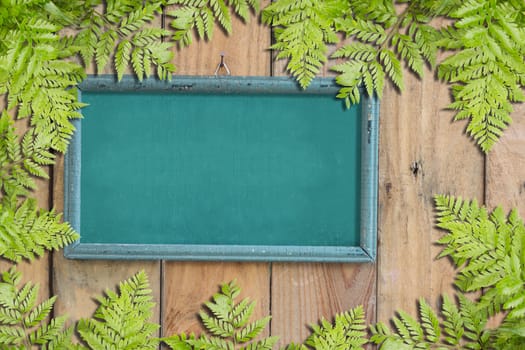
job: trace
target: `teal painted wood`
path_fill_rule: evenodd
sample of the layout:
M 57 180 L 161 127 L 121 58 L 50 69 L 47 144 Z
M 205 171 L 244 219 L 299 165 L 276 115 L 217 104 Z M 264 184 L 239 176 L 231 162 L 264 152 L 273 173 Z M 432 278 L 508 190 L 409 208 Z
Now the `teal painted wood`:
M 151 242 L 137 242 L 131 245 L 125 239 L 105 242 L 105 237 L 94 239 L 85 236 L 65 250 L 65 257 L 83 259 L 156 259 L 191 260 L 267 261 L 302 261 L 357 262 L 374 261 L 376 254 L 377 211 L 377 177 L 378 103 L 376 99 L 365 99 L 360 106 L 361 122 L 361 139 L 359 198 L 359 222 L 357 240 L 350 241 L 345 237 L 327 243 L 294 241 L 282 243 L 268 242 L 261 240 L 252 245 L 249 241 L 237 245 L 235 241 L 226 243 L 214 240 L 213 231 L 210 236 L 210 241 L 188 242 L 164 244 L 157 239 Z M 115 83 L 112 76 L 102 76 L 95 78 L 89 78 L 82 84 L 81 89 L 85 94 L 104 91 L 113 93 L 140 91 L 142 95 L 154 92 L 187 95 L 205 94 L 209 96 L 226 95 L 256 95 L 258 99 L 263 99 L 267 96 L 292 96 L 297 95 L 312 99 L 316 96 L 325 96 L 328 100 L 337 92 L 337 87 L 332 80 L 318 78 L 306 92 L 300 90 L 294 82 L 287 78 L 239 77 L 175 77 L 172 82 L 162 82 L 150 80 L 140 83 L 127 76 L 121 83 Z M 81 222 L 82 202 L 81 194 L 82 138 L 82 124 L 77 122 L 77 132 L 70 145 L 65 164 L 65 218 L 83 235 Z M 114 233 L 105 232 L 104 235 L 110 236 Z

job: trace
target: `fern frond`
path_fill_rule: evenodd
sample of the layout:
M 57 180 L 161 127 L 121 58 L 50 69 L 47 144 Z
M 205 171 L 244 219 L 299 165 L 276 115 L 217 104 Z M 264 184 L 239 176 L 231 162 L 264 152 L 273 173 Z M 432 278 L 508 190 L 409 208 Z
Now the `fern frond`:
M 404 87 L 403 80 L 403 75 L 401 65 L 397 57 L 391 50 L 384 49 L 379 52 L 379 57 L 380 61 L 384 67 L 385 71 L 388 76 L 397 87 L 402 91 Z
M 161 28 L 144 28 L 158 15 L 162 12 L 161 7 L 165 1 L 129 2 L 116 1 L 108 3 L 103 13 L 96 12 L 91 8 L 90 13 L 81 25 L 81 29 L 75 37 L 75 43 L 79 46 L 80 53 L 86 66 L 94 59 L 99 73 L 103 71 L 112 59 L 119 81 L 130 64 L 140 81 L 151 74 L 151 65 L 156 66 L 159 79 L 170 79 L 175 67 L 167 62 L 166 57 L 172 58 L 171 43 L 164 43 L 163 39 L 171 33 Z
M 444 46 L 462 49 L 439 64 L 439 76 L 452 84 L 454 102 L 449 107 L 458 111 L 455 119 L 470 119 L 467 130 L 484 152 L 488 152 L 511 122 L 512 103 L 525 101 L 525 97 L 522 91 L 524 85 L 522 78 L 525 72 L 524 48 L 525 31 L 516 14 L 523 10 L 523 4 L 519 5 L 512 2 L 493 2 L 486 0 L 472 0 L 466 2 L 450 15 L 456 19 L 455 30 L 448 30 Z M 449 46 L 447 42 L 455 43 Z
M 32 327 L 36 325 L 46 318 L 51 312 L 54 304 L 56 300 L 56 297 L 52 297 L 39 305 L 33 308 L 33 310 L 24 318 L 23 322 L 26 327 Z
M 120 294 L 108 290 L 105 297 L 99 298 L 99 305 L 92 319 L 82 319 L 77 326 L 77 330 L 84 341 L 91 347 L 95 349 L 103 348 L 156 349 L 159 343 L 159 339 L 153 336 L 158 329 L 158 325 L 149 321 L 152 314 L 151 310 L 155 304 L 151 302 L 151 293 L 147 276 L 142 271 L 119 284 Z
M 339 39 L 336 34 L 335 21 L 349 11 L 342 0 L 333 0 L 318 2 L 307 0 L 296 1 L 292 0 L 281 0 L 270 5 L 264 9 L 262 17 L 264 22 L 277 28 L 274 33 L 276 43 L 271 47 L 279 52 L 277 58 L 288 58 L 287 69 L 297 80 L 302 88 L 306 88 L 327 60 L 327 44 L 337 43 Z
M 485 289 L 486 293 L 480 298 L 480 305 L 490 311 L 502 308 L 509 311 L 509 318 L 519 318 L 524 316 L 521 310 L 525 309 L 525 274 L 523 270 L 525 263 L 524 251 L 525 233 L 525 225 L 514 210 L 507 218 L 499 207 L 489 214 L 486 208 L 479 208 L 476 202 L 470 202 L 445 196 L 436 196 L 436 203 L 438 214 L 438 226 L 450 232 L 437 242 L 447 245 L 440 256 L 449 255 L 461 269 L 455 282 L 462 291 L 474 291 Z
M 192 334 L 189 335 L 189 336 L 184 333 L 173 335 L 172 336 L 165 338 L 162 339 L 163 343 L 170 347 L 173 350 L 191 350 L 193 349 L 191 345 L 190 346 L 189 341 L 194 341 L 196 337 Z
M 444 318 L 443 325 L 445 336 L 445 340 L 448 344 L 453 345 L 459 344 L 463 336 L 464 332 L 464 326 L 462 317 L 456 304 L 452 302 L 448 296 L 443 296 L 442 313 Z
M 243 326 L 243 328 L 236 332 L 234 336 L 235 340 L 240 343 L 245 343 L 251 341 L 257 337 L 264 329 L 268 324 L 271 318 L 268 316 L 263 318 L 247 324 Z
M 410 36 L 401 34 L 394 34 L 392 40 L 392 45 L 396 47 L 396 50 L 402 59 L 406 61 L 410 69 L 414 72 L 420 77 L 423 75 L 424 59 L 422 54 L 418 46 L 412 39 Z
M 487 348 L 491 332 L 485 328 L 487 314 L 475 303 L 470 301 L 465 297 L 459 294 L 459 306 L 445 295 L 441 307 L 441 317 L 421 298 L 419 302 L 419 321 L 401 310 L 393 320 L 396 332 L 392 332 L 385 324 L 379 323 L 370 327 L 372 335 L 371 342 L 381 346 L 381 349 L 450 349 L 454 348 L 469 349 L 482 349 Z
M 344 313 L 339 314 L 335 316 L 335 320 L 333 324 L 325 320 L 321 320 L 320 325 L 312 325 L 313 334 L 307 338 L 305 344 L 310 346 L 315 349 L 346 349 L 353 350 L 364 349 L 364 345 L 368 343 L 366 336 L 365 315 L 361 305 Z
M 5 204 L 0 206 L 0 210 L 2 214 L 0 217 L 0 255 L 7 259 L 17 262 L 23 259 L 33 260 L 37 256 L 41 256 L 47 250 L 59 249 L 70 243 L 78 239 L 78 235 L 71 227 L 68 223 L 61 222 L 61 216 L 52 211 L 37 210 L 35 200 L 27 199 L 17 208 L 11 208 Z
M 437 342 L 441 335 L 441 331 L 438 318 L 430 306 L 423 298 L 420 298 L 419 303 L 419 311 L 421 318 L 421 323 L 423 330 L 424 328 L 426 338 L 431 342 Z
M 240 17 L 243 21 L 248 22 L 250 17 L 250 13 L 256 13 L 259 9 L 259 2 L 256 0 L 204 0 L 200 1 L 186 0 L 174 0 L 169 3 L 180 5 L 175 9 L 167 12 L 168 15 L 174 19 L 169 24 L 175 31 L 172 39 L 182 47 L 187 46 L 193 42 L 193 31 L 196 31 L 198 39 L 210 40 L 213 35 L 214 25 L 217 21 L 226 33 L 231 33 L 232 29 L 232 13 Z
M 211 336 L 202 335 L 197 338 L 192 335 L 189 337 L 184 334 L 174 335 L 166 338 L 165 342 L 173 349 L 187 350 L 194 349 L 239 350 L 271 350 L 277 341 L 277 337 L 266 337 L 257 339 L 268 324 L 271 318 L 269 316 L 250 322 L 250 317 L 252 314 L 255 306 L 255 302 L 251 302 L 246 298 L 237 303 L 235 300 L 240 294 L 241 290 L 234 280 L 232 282 L 221 285 L 220 292 L 213 295 L 213 301 L 205 302 L 206 310 L 201 310 L 199 314 L 201 320 L 206 330 Z
M 53 307 L 56 297 L 52 297 L 36 306 L 36 302 L 38 295 L 38 287 L 29 283 L 19 288 L 18 285 L 20 283 L 21 275 L 15 268 L 11 268 L 10 270 L 3 272 L 0 284 L 0 341 L 2 345 L 11 348 L 23 348 L 27 345 L 39 346 L 43 349 L 71 349 L 75 347 L 71 344 L 72 329 L 64 329 L 65 317 L 60 317 L 48 319 Z
M 239 350 L 272 350 L 277 342 L 279 338 L 276 336 L 271 336 L 248 344 L 248 345 L 239 348 Z

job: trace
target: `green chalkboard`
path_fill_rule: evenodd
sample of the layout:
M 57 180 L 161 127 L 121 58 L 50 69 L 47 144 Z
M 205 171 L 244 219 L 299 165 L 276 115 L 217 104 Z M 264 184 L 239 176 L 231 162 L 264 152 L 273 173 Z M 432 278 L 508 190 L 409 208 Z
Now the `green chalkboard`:
M 239 249 L 247 248 L 243 256 L 253 252 L 257 259 L 267 251 L 268 259 L 272 260 L 273 251 L 286 251 L 286 256 L 308 256 L 312 246 L 324 251 L 362 246 L 362 146 L 371 130 L 363 130 L 362 105 L 348 109 L 327 90 L 333 84 L 318 85 L 322 93 L 300 93 L 288 80 L 279 87 L 266 86 L 255 79 L 238 81 L 221 78 L 193 78 L 190 85 L 171 84 L 156 82 L 143 83 L 131 82 L 118 84 L 91 77 L 93 87 L 82 89 L 81 100 L 90 105 L 82 110 L 83 119 L 78 126 L 75 155 L 70 162 L 77 163 L 74 182 L 78 197 L 69 195 L 68 202 L 75 202 L 72 212 L 82 238 L 68 254 L 74 256 L 74 250 L 87 246 L 111 257 L 112 246 L 121 253 L 121 247 L 146 249 L 149 253 L 171 247 L 180 252 L 167 257 L 162 254 L 157 258 L 175 258 L 182 251 L 181 259 L 192 259 L 192 249 L 213 251 L 210 258 L 235 260 Z M 194 88 L 197 80 L 208 87 Z M 195 259 L 205 258 L 200 252 Z

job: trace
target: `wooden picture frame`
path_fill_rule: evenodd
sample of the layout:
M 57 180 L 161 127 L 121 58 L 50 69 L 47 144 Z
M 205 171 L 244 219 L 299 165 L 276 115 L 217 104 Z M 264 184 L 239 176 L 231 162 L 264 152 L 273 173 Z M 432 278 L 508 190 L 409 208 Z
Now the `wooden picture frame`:
M 67 258 L 77 259 L 174 260 L 267 261 L 367 262 L 372 262 L 376 259 L 377 220 L 378 152 L 379 103 L 376 97 L 367 97 L 363 90 L 361 103 L 354 107 L 359 115 L 360 137 L 359 141 L 358 198 L 354 199 L 358 203 L 359 231 L 354 233 L 358 238 L 356 244 L 338 243 L 337 237 L 329 244 L 309 244 L 289 242 L 285 244 L 261 241 L 256 244 L 208 242 L 163 243 L 162 234 L 173 236 L 173 230 L 163 233 L 152 242 L 126 242 L 125 234 L 121 233 L 121 241 L 105 242 L 90 238 L 87 227 L 83 236 L 82 217 L 95 225 L 104 221 L 112 221 L 111 217 L 99 220 L 93 209 L 84 208 L 82 198 L 83 185 L 85 199 L 90 196 L 89 186 L 96 186 L 99 177 L 96 168 L 89 168 L 83 160 L 90 151 L 89 145 L 83 144 L 83 121 L 75 121 L 76 131 L 65 157 L 64 176 L 64 217 L 81 236 L 80 240 L 65 248 L 64 253 Z M 205 103 L 213 96 L 221 103 L 220 97 L 242 101 L 237 96 L 268 96 L 269 101 L 276 96 L 285 96 L 290 99 L 305 97 L 304 101 L 321 97 L 343 110 L 342 101 L 332 101 L 339 89 L 332 79 L 315 79 L 307 90 L 301 90 L 294 81 L 288 78 L 266 77 L 213 77 L 176 76 L 170 82 L 151 79 L 140 82 L 131 77 L 126 77 L 120 82 L 115 82 L 114 76 L 87 77 L 80 87 L 80 96 L 92 94 L 135 94 L 133 99 L 140 99 L 141 94 L 165 94 L 162 96 L 203 96 Z M 112 152 L 123 155 L 127 147 L 122 144 L 112 147 Z M 127 123 L 121 123 L 123 131 L 134 128 Z M 98 130 L 91 132 L 102 141 L 108 139 L 98 135 Z M 102 237 L 112 236 L 114 232 L 103 232 Z M 94 203 L 101 196 L 91 195 Z M 274 237 L 281 237 L 278 231 Z M 105 167 L 112 166 L 107 161 Z M 332 188 L 335 194 L 339 189 Z M 276 210 L 276 215 L 283 211 Z M 249 225 L 250 217 L 245 222 Z M 304 227 L 313 226 L 306 223 Z M 303 137 L 299 142 L 305 142 Z

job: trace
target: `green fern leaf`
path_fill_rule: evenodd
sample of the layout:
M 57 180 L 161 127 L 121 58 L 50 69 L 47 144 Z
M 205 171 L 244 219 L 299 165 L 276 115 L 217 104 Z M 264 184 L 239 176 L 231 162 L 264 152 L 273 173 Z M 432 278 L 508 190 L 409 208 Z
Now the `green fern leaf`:
M 167 15 L 173 18 L 169 25 L 176 30 L 173 35 L 173 39 L 182 47 L 192 44 L 192 32 L 195 28 L 198 38 L 210 40 L 213 35 L 213 28 L 217 21 L 226 33 L 231 33 L 232 29 L 232 21 L 231 17 L 233 12 L 245 21 L 248 21 L 250 12 L 257 12 L 259 8 L 259 0 L 232 0 L 228 1 L 222 0 L 204 0 L 200 1 L 186 0 L 176 0 L 169 2 L 180 6 L 173 10 L 167 12 Z
M 39 305 L 33 308 L 29 314 L 24 318 L 23 322 L 26 327 L 34 327 L 48 316 L 51 312 L 54 304 L 56 300 L 56 297 L 52 297 Z
M 274 346 L 277 342 L 279 338 L 275 336 L 273 336 L 254 342 L 253 342 L 245 346 L 240 348 L 239 350 L 272 350 Z
M 22 327 L 10 327 L 0 326 L 0 343 L 6 346 L 10 346 L 11 347 L 19 344 L 23 344 L 24 338 L 25 340 L 25 335 L 24 331 Z
M 105 32 L 98 38 L 99 40 L 96 45 L 95 54 L 95 58 L 97 65 L 97 71 L 102 74 L 104 68 L 108 62 L 112 51 L 118 39 L 118 35 L 116 31 L 112 30 L 109 30 Z
M 244 299 L 236 305 L 232 312 L 232 322 L 233 326 L 237 328 L 245 326 L 248 322 L 253 313 L 256 303 L 254 302 L 249 302 L 248 298 Z
M 417 321 L 405 312 L 403 311 L 398 311 L 400 317 L 394 317 L 393 321 L 399 333 L 405 342 L 411 344 L 416 344 L 424 340 L 424 334 L 423 330 Z
M 13 268 L 2 273 L 2 280 L 0 283 L 0 342 L 4 347 L 22 349 L 27 345 L 39 346 L 43 349 L 73 349 L 74 347 L 71 342 L 72 329 L 64 329 L 65 317 L 59 317 L 48 320 L 56 298 L 53 297 L 36 306 L 36 302 L 38 295 L 38 287 L 29 283 L 20 288 L 17 287 L 22 275 Z
M 438 226 L 450 232 L 438 242 L 447 246 L 441 255 L 450 255 L 457 264 L 462 267 L 455 282 L 462 291 L 474 291 L 485 289 L 485 293 L 480 299 L 480 305 L 492 313 L 497 312 L 502 308 L 510 311 L 508 317 L 522 317 L 521 311 L 525 305 L 525 277 L 523 271 L 525 260 L 523 256 L 525 228 L 520 218 L 513 212 L 506 218 L 501 209 L 497 208 L 489 215 L 485 208 L 479 208 L 477 203 L 458 200 L 452 197 L 436 197 L 438 213 Z M 512 310 L 519 310 L 515 314 Z
M 445 340 L 448 344 L 453 345 L 458 345 L 463 337 L 464 332 L 463 321 L 462 317 L 455 303 L 452 302 L 448 296 L 444 295 L 443 300 L 442 311 L 444 320 L 443 321 L 443 327 L 445 334 Z
M 421 324 L 424 330 L 426 335 L 426 339 L 430 342 L 435 343 L 439 340 L 441 335 L 441 331 L 438 318 L 430 306 L 426 302 L 423 298 L 420 298 L 419 303 L 419 311 L 421 318 L 422 324 Z
M 400 62 L 392 51 L 384 49 L 380 51 L 379 56 L 380 60 L 384 67 L 386 73 L 395 85 L 402 91 L 404 87 L 403 82 L 403 75 Z
M 422 56 L 416 43 L 412 41 L 412 39 L 410 36 L 401 34 L 394 34 L 392 39 L 392 43 L 395 47 L 400 57 L 406 61 L 411 70 L 421 77 L 423 74 L 424 61 Z
M 208 316 L 205 312 L 200 312 L 199 315 L 202 321 L 208 332 L 216 336 L 227 338 L 227 337 L 231 337 L 234 333 L 234 327 L 229 322 L 219 318 L 219 319 Z
M 198 339 L 194 336 L 187 337 L 185 334 L 174 335 L 166 339 L 166 343 L 173 349 L 187 350 L 192 349 L 231 350 L 241 349 L 248 350 L 270 350 L 277 341 L 277 337 L 268 337 L 257 339 L 258 337 L 270 321 L 270 317 L 265 317 L 249 323 L 249 320 L 255 306 L 255 302 L 251 302 L 246 298 L 237 303 L 235 300 L 240 294 L 240 287 L 234 281 L 221 285 L 220 292 L 213 295 L 213 301 L 205 302 L 206 310 L 201 310 L 199 314 L 201 320 L 206 330 L 211 336 L 201 335 Z
M 289 58 L 287 69 L 297 80 L 302 88 L 306 88 L 327 60 L 327 44 L 336 43 L 339 39 L 336 34 L 335 21 L 346 11 L 346 7 L 341 0 L 334 0 L 319 2 L 315 2 L 308 0 L 297 1 L 287 0 L 281 0 L 270 5 L 264 9 L 262 17 L 264 22 L 276 27 L 274 34 L 276 43 L 271 47 L 279 52 L 277 58 Z
M 524 101 L 522 76 L 525 71 L 525 62 L 523 58 L 524 46 L 523 41 L 512 41 L 518 38 L 524 38 L 525 30 L 517 24 L 515 13 L 521 12 L 524 6 L 510 2 L 472 1 L 465 2 L 457 11 L 452 12 L 452 16 L 457 19 L 455 26 L 456 30 L 448 30 L 445 42 L 454 42 L 449 47 L 459 48 L 462 50 L 443 61 L 439 69 L 439 76 L 452 84 L 454 101 L 449 107 L 458 111 L 456 119 L 470 119 L 467 130 L 484 152 L 488 152 L 511 122 L 512 103 Z
M 131 42 L 127 40 L 123 40 L 118 44 L 116 53 L 115 58 L 115 62 L 118 80 L 122 79 L 124 72 L 128 65 L 130 57 L 132 46 Z
M 43 345 L 48 343 L 52 341 L 58 337 L 63 331 L 63 327 L 67 317 L 58 317 L 51 319 L 48 325 L 44 325 L 29 335 L 29 338 L 32 344 L 39 345 Z
M 184 333 L 180 333 L 182 334 L 173 335 L 169 337 L 165 338 L 162 339 L 163 343 L 164 343 L 169 346 L 172 350 L 193 350 L 192 346 L 188 344 L 188 341 L 192 341 L 195 340 L 195 336 L 192 334 L 188 336 Z
M 234 337 L 237 342 L 241 343 L 245 343 L 250 341 L 256 338 L 264 329 L 268 324 L 271 318 L 270 316 L 257 320 L 244 326 L 240 331 L 235 332 Z
M 312 325 L 313 334 L 307 338 L 305 344 L 317 349 L 340 349 L 357 350 L 364 349 L 363 346 L 368 343 L 366 338 L 364 314 L 364 309 L 360 306 L 343 313 L 335 316 L 335 321 L 333 324 L 323 319 L 319 325 Z
M 154 304 L 152 303 L 147 275 L 142 271 L 127 280 L 119 284 L 120 294 L 107 290 L 106 296 L 98 299 L 100 304 L 95 313 L 93 319 L 83 319 L 77 324 L 77 329 L 83 340 L 91 347 L 95 349 L 103 348 L 142 349 L 156 349 L 159 343 L 159 339 L 153 336 L 158 328 L 157 324 L 149 322 Z

